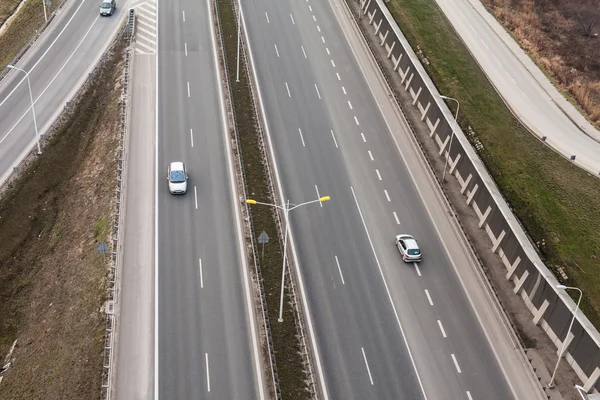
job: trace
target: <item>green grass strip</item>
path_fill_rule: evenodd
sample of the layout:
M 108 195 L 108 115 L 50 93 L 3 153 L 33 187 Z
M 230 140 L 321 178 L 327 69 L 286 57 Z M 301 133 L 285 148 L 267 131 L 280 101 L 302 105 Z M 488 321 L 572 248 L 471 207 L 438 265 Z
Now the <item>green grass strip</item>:
M 251 207 L 254 235 L 256 239 L 263 230 L 269 235 L 271 241 L 265 246 L 264 259 L 261 263 L 261 269 L 273 339 L 282 399 L 301 399 L 307 397 L 305 378 L 303 371 L 301 349 L 297 336 L 293 310 L 288 301 L 284 302 L 283 323 L 278 322 L 282 264 L 282 248 L 277 230 L 273 209 L 265 206 L 256 205 Z M 237 27 L 231 0 L 218 0 L 218 10 L 221 24 L 233 104 L 240 142 L 240 151 L 245 174 L 248 196 L 255 200 L 268 203 L 273 203 L 268 184 L 268 178 L 263 159 L 259 133 L 256 127 L 255 113 L 246 70 L 242 63 L 240 67 L 240 80 L 236 82 Z
M 569 278 L 567 283 L 581 288 L 585 294 L 583 304 L 584 312 L 598 329 L 600 324 L 600 179 L 592 176 L 561 157 L 540 142 L 519 123 L 490 83 L 434 0 L 391 0 L 388 7 L 413 48 L 420 47 L 430 62 L 425 68 L 442 94 L 457 98 L 461 103 L 459 119 L 460 125 L 464 128 L 471 126 L 484 147 L 480 154 L 508 202 L 535 242 L 546 243 L 540 247 L 546 265 L 555 271 L 557 266 L 563 266 Z

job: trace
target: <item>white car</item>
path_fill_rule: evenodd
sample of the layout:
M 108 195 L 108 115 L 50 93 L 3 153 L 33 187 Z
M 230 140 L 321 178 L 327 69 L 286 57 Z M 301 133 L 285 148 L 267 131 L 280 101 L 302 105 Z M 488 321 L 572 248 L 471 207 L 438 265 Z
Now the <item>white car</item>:
M 406 234 L 400 234 L 396 236 L 396 245 L 405 262 L 420 262 L 422 259 L 422 254 L 416 240 L 415 240 L 413 236 Z
M 168 182 L 169 190 L 171 194 L 185 194 L 187 190 L 187 182 L 188 176 L 186 172 L 185 166 L 183 162 L 173 162 L 169 165 L 168 172 Z

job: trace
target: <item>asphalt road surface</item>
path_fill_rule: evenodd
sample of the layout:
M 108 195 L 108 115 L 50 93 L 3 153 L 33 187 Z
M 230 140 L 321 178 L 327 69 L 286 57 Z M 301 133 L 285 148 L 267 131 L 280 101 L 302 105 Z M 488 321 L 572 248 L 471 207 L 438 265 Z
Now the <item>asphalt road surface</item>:
M 44 134 L 84 81 L 112 40 L 114 33 L 125 14 L 130 1 L 118 2 L 116 13 L 110 17 L 99 17 L 99 2 L 90 0 L 68 1 L 43 35 L 19 62 L 17 67 L 29 72 L 39 133 Z M 36 139 L 28 87 L 25 74 L 19 71 L 13 70 L 0 82 L 0 184 L 5 181 L 12 170 L 35 145 Z
M 600 132 L 591 125 L 556 89 L 528 56 L 494 18 L 484 8 L 479 0 L 437 0 L 437 2 L 499 93 L 518 117 L 538 138 L 547 137 L 546 142 L 559 153 L 568 158 L 575 154 L 575 164 L 596 175 L 600 174 Z
M 303 291 L 306 298 L 316 344 L 319 376 L 325 389 L 325 399 L 487 399 L 536 398 L 539 394 L 529 381 L 519 381 L 527 372 L 515 359 L 512 346 L 491 311 L 493 307 L 474 277 L 473 262 L 449 220 L 446 211 L 417 154 L 406 127 L 397 122 L 400 118 L 382 110 L 390 105 L 386 95 L 375 97 L 377 79 L 359 63 L 349 44 L 330 4 L 316 1 L 276 2 L 242 0 L 243 13 L 283 193 L 286 201 L 299 203 L 329 194 L 331 201 L 294 210 L 290 215 L 292 232 Z M 397 233 L 408 233 L 417 237 L 424 254 L 424 261 L 418 265 L 403 263 L 393 242 Z
M 241 230 L 240 214 L 236 204 L 237 193 L 235 186 L 224 111 L 211 24 L 209 1 L 158 1 L 158 76 L 157 233 L 157 255 L 158 367 L 155 378 L 158 382 L 158 396 L 161 400 L 180 399 L 264 399 L 264 385 L 257 333 Z M 189 177 L 187 194 L 175 196 L 169 193 L 167 185 L 167 165 L 173 161 L 184 161 Z

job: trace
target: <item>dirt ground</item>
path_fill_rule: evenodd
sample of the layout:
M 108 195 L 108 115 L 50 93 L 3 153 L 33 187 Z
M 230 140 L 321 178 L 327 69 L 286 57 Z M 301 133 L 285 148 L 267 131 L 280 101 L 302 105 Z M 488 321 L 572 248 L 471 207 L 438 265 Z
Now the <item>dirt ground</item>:
M 512 321 L 514 327 L 525 348 L 535 350 L 544 362 L 546 368 L 551 373 L 556 362 L 556 348 L 540 326 L 535 326 L 532 322 L 533 317 L 521 298 L 513 293 L 513 285 L 505 279 L 506 269 L 497 254 L 490 253 L 490 242 L 486 232 L 478 227 L 478 219 L 473 209 L 466 204 L 465 197 L 460 194 L 460 188 L 458 182 L 454 179 L 449 179 L 444 186 L 444 191 L 453 208 L 453 213 L 461 225 L 482 264 L 485 274 L 490 282 L 505 311 Z M 438 155 L 437 145 L 429 137 L 429 130 L 420 120 L 422 115 L 412 104 L 412 97 L 403 89 L 399 78 L 392 81 L 392 88 L 404 112 L 429 163 L 437 176 L 441 176 L 444 168 L 444 159 Z M 564 360 L 559 367 L 555 381 L 557 390 L 561 393 L 565 400 L 580 400 L 573 386 L 580 383 L 576 375 Z M 387 55 L 384 48 L 373 44 L 374 37 L 373 30 L 368 27 L 367 22 L 363 18 L 361 26 L 371 44 L 389 82 L 392 76 L 399 77 L 394 71 L 392 63 L 386 60 Z
M 521 45 L 546 72 L 559 84 L 563 91 L 569 93 L 596 126 L 600 129 L 600 36 L 600 0 L 481 0 L 490 9 L 501 24 L 517 38 Z
M 0 202 L 0 357 L 4 358 L 16 339 L 15 349 L 5 363 L 10 362 L 10 368 L 1 375 L 0 399 L 92 399 L 100 396 L 104 338 L 106 319 L 103 308 L 107 297 L 107 263 L 97 251 L 99 244 L 105 241 L 110 247 L 116 183 L 116 154 L 119 137 L 121 82 L 125 41 L 117 45 L 113 54 L 96 74 L 96 78 L 61 128 L 51 139 L 42 154 Z

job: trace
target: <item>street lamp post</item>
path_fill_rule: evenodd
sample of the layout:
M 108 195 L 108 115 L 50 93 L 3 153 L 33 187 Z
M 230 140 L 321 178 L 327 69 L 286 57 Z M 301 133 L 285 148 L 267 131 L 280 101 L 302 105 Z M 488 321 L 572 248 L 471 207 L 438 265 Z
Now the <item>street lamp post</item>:
M 255 200 L 247 199 L 246 202 L 247 204 L 256 205 L 258 204 L 277 208 L 284 211 L 284 216 L 285 223 L 284 246 L 284 250 L 282 272 L 281 292 L 280 299 L 280 308 L 278 322 L 283 322 L 283 305 L 284 291 L 285 273 L 287 250 L 287 240 L 289 227 L 289 223 L 288 216 L 289 212 L 299 207 L 318 202 L 322 203 L 330 200 L 330 196 L 323 196 L 318 199 L 310 201 L 295 205 L 290 206 L 289 199 L 284 206 L 260 202 Z
M 29 74 L 28 72 L 20 68 L 16 67 L 12 65 L 7 65 L 8 68 L 17 70 L 22 72 L 25 73 L 27 79 L 29 91 L 31 106 L 33 117 L 35 132 L 37 140 L 38 154 L 42 154 L 41 153 L 40 139 L 37 125 L 33 99 L 30 81 Z
M 42 0 L 44 12 L 45 22 L 47 22 L 48 21 L 46 7 L 46 0 Z
M 445 164 L 443 172 L 442 181 L 445 181 L 445 177 L 449 158 L 450 158 L 450 154 L 453 140 L 455 135 L 455 130 L 457 123 L 457 119 L 460 105 L 459 101 L 454 98 L 449 97 L 441 95 L 440 94 L 440 98 L 447 100 L 451 100 L 456 102 L 457 104 L 457 108 L 454 121 L 448 152 L 448 156 L 446 157 Z
M 554 388 L 554 381 L 555 377 L 560 361 L 563 356 L 563 354 L 566 349 L 567 340 L 572 328 L 577 312 L 579 309 L 580 302 L 582 298 L 582 293 L 581 289 L 574 287 L 570 287 L 560 284 L 556 286 L 557 289 L 570 290 L 575 290 L 579 291 L 580 295 L 573 314 L 568 331 L 562 344 L 560 353 L 550 381 L 547 386 L 549 388 Z

